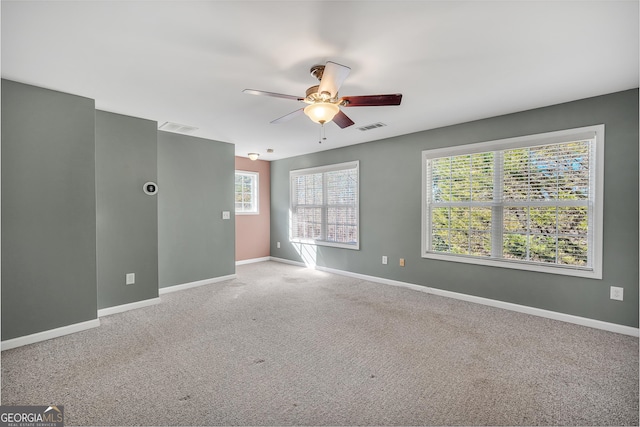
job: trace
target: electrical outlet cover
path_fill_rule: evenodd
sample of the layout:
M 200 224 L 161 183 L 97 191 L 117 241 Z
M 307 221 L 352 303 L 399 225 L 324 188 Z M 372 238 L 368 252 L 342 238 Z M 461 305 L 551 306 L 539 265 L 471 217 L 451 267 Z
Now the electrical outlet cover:
M 623 301 L 623 293 L 624 289 L 621 287 L 617 287 L 611 286 L 610 289 L 610 299 L 616 300 Z

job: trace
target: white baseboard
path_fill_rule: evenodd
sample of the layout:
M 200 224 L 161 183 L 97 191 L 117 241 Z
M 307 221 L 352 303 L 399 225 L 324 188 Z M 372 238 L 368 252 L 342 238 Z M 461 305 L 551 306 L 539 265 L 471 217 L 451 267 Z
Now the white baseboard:
M 236 273 L 231 275 L 223 276 L 191 282 L 188 283 L 175 285 L 167 287 L 159 288 L 159 293 L 160 295 L 172 292 L 179 291 L 192 288 L 215 283 L 231 280 L 237 278 Z
M 11 349 L 38 342 L 47 340 L 82 331 L 100 326 L 99 318 L 83 322 L 57 328 L 7 340 L 1 342 L 0 347 L 2 351 Z
M 127 311 L 135 309 L 149 306 L 161 303 L 159 296 L 155 298 L 120 305 L 106 308 L 97 310 L 98 317 L 102 317 Z
M 407 288 L 436 295 L 485 305 L 518 312 L 561 321 L 613 332 L 636 337 L 640 337 L 640 329 L 631 327 L 562 313 L 511 303 L 444 290 L 388 279 L 319 266 L 308 266 L 304 263 L 270 256 L 270 260 L 283 263 L 310 268 L 331 273 L 360 279 L 378 283 Z
M 256 258 L 237 261 L 236 261 L 235 265 L 237 266 L 242 265 L 260 262 L 269 261 L 271 257 L 267 256 L 267 257 Z

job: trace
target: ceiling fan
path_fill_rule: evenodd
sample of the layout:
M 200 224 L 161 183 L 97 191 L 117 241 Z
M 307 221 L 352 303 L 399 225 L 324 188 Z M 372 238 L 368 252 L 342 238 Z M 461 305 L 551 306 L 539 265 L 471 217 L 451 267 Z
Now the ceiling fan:
M 338 97 L 338 91 L 351 70 L 349 67 L 329 61 L 324 65 L 314 65 L 310 70 L 311 75 L 318 79 L 320 83 L 307 89 L 305 97 L 296 96 L 244 88 L 243 92 L 248 94 L 290 99 L 310 104 L 306 106 L 274 120 L 270 123 L 279 123 L 287 121 L 304 113 L 313 121 L 322 125 L 333 120 L 341 128 L 345 128 L 355 123 L 341 111 L 340 106 L 347 107 L 372 106 L 390 106 L 401 105 L 402 94 L 371 95 Z

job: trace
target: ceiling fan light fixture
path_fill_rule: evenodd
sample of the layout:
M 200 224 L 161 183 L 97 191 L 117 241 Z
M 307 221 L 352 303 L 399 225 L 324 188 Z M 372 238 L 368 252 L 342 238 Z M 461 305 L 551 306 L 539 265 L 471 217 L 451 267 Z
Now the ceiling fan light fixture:
M 311 104 L 304 108 L 304 113 L 313 121 L 320 124 L 323 124 L 331 121 L 340 110 L 338 105 L 332 103 L 326 102 L 316 102 Z
M 250 160 L 254 161 L 258 159 L 259 155 L 259 153 L 248 153 L 248 156 Z
M 306 91 L 304 97 L 283 94 L 252 89 L 246 89 L 242 92 L 253 95 L 260 95 L 287 99 L 304 102 L 309 105 L 304 108 L 300 108 L 275 120 L 271 121 L 272 124 L 281 123 L 287 121 L 304 113 L 313 121 L 322 125 L 332 120 L 339 127 L 343 129 L 356 124 L 339 107 L 384 106 L 395 106 L 400 105 L 402 97 L 401 93 L 391 94 L 348 96 L 339 98 L 338 94 L 343 82 L 349 74 L 351 69 L 346 66 L 328 60 L 325 65 L 314 65 L 311 69 L 311 75 L 319 80 L 319 84 L 309 87 Z

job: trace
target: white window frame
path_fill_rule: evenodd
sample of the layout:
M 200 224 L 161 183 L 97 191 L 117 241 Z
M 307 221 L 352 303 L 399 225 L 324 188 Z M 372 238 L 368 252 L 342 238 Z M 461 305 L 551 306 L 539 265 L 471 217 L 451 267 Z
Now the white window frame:
M 602 279 L 603 214 L 604 162 L 604 124 L 592 126 L 478 143 L 422 151 L 422 258 L 466 263 L 548 273 L 598 279 Z M 588 251 L 591 262 L 591 268 L 504 259 L 500 258 L 463 255 L 429 251 L 431 243 L 430 204 L 431 192 L 431 183 L 429 181 L 428 161 L 433 158 L 464 155 L 537 146 L 575 141 L 576 140 L 592 140 L 590 175 L 591 173 L 591 194 L 589 200 L 589 234 L 590 238 Z M 495 206 L 502 206 L 502 200 L 490 203 Z M 502 224 L 494 224 L 494 234 L 496 227 L 500 227 L 499 233 L 502 233 Z
M 252 179 L 252 186 L 253 204 L 252 202 L 253 208 L 248 211 L 242 210 L 238 211 L 236 208 L 235 213 L 237 215 L 259 215 L 259 173 L 254 171 L 250 171 L 236 170 L 234 177 L 238 175 L 250 176 Z M 234 200 L 235 198 L 235 180 L 234 178 Z M 235 199 L 234 201 L 234 209 L 235 207 Z
M 350 249 L 355 250 L 359 250 L 360 240 L 360 221 L 359 214 L 360 188 L 359 161 L 355 161 L 290 171 L 289 184 L 290 184 L 289 237 L 290 242 Z M 355 169 L 358 178 L 355 207 L 356 211 L 357 231 L 356 244 L 349 244 L 329 241 L 322 239 L 308 239 L 294 238 L 292 234 L 293 220 L 293 213 L 296 207 L 294 203 L 295 198 L 294 194 L 293 177 L 323 173 L 323 196 L 322 215 L 322 236 L 326 237 L 327 221 L 327 207 L 328 209 L 327 199 L 326 172 Z

